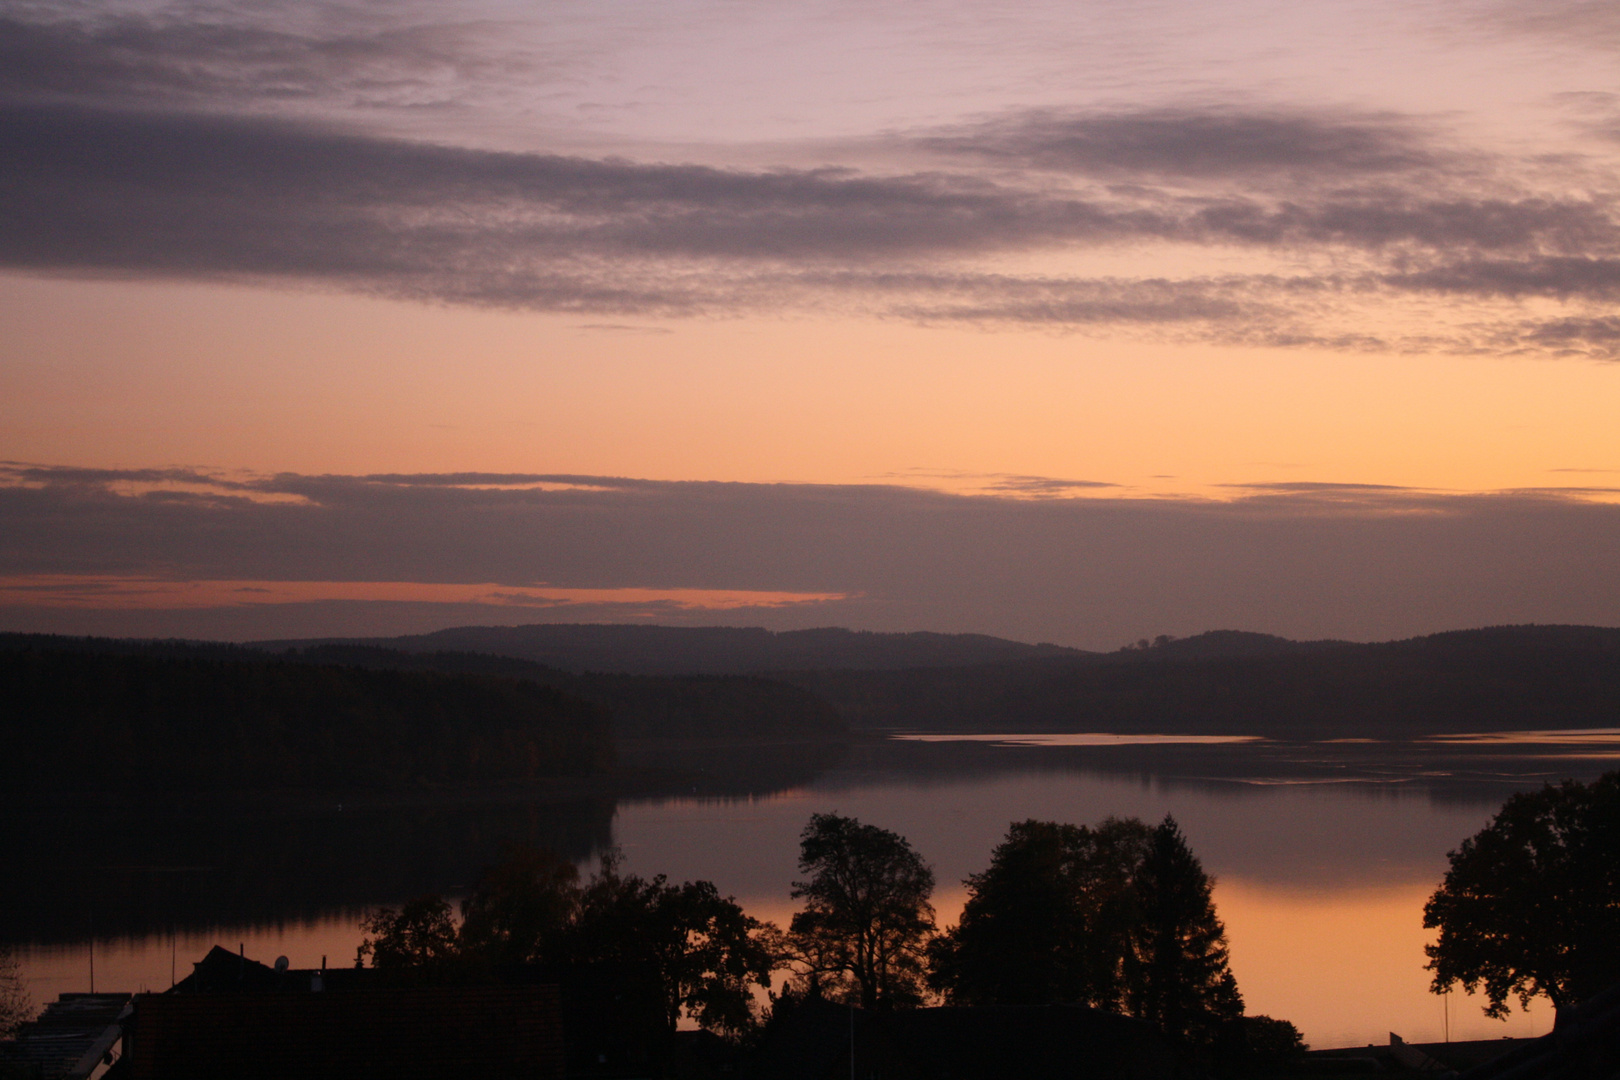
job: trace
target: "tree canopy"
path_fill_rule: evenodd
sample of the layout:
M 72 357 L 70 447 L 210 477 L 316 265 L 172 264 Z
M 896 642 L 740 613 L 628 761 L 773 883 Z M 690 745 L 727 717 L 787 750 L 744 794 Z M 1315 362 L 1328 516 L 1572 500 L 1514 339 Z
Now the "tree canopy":
M 934 910 L 929 902 L 935 882 L 932 870 L 904 837 L 893 832 L 834 814 L 815 814 L 801 834 L 800 871 L 807 879 L 794 883 L 792 897 L 805 901 L 805 908 L 792 917 L 788 942 L 807 989 L 871 1009 L 919 1003 L 925 991 L 926 947 L 934 931 Z
M 0 942 L 0 1039 L 9 1037 L 20 1025 L 33 1017 L 33 1008 L 24 984 L 20 964 L 8 945 Z
M 704 1028 L 735 1037 L 755 1023 L 752 985 L 768 989 L 776 961 L 774 928 L 750 916 L 707 880 L 672 885 L 662 874 L 649 880 L 621 873 L 617 852 L 606 852 L 599 872 L 582 885 L 574 865 L 550 852 L 525 845 L 510 845 L 500 862 L 486 870 L 461 906 L 462 921 L 456 926 L 450 905 L 438 896 L 421 897 L 396 910 L 383 909 L 366 916 L 357 960 L 405 981 L 440 981 L 487 977 L 513 965 L 553 965 L 565 968 L 606 966 L 637 982 L 637 989 L 657 997 L 666 1028 L 672 1033 L 685 1015 Z
M 1136 875 L 1138 916 L 1133 928 L 1135 940 L 1133 970 L 1127 979 L 1130 1012 L 1157 1025 L 1169 1034 L 1199 1042 L 1211 1042 L 1220 1026 L 1243 1017 L 1244 1005 L 1231 969 L 1224 927 L 1216 913 L 1212 897 L 1213 884 L 1190 849 L 1175 820 L 1168 815 L 1152 832 L 1150 844 Z
M 978 1005 L 1081 1003 L 1143 1017 L 1175 1036 L 1209 1044 L 1220 1027 L 1242 1016 L 1243 1004 L 1229 966 L 1224 929 L 1214 909 L 1211 882 L 1170 817 L 1154 828 L 1134 819 L 1109 819 L 1094 827 L 1031 820 L 1013 824 L 985 872 L 967 878 L 969 896 L 959 925 L 933 943 L 931 984 L 954 1004 Z
M 394 974 L 410 974 L 433 980 L 444 976 L 460 964 L 462 956 L 459 937 L 450 904 L 441 897 L 430 894 L 408 901 L 399 910 L 379 909 L 362 918 L 361 927 L 366 936 L 357 950 L 356 967 L 362 967 L 368 958 L 376 969 Z
M 1488 825 L 1450 854 L 1450 870 L 1424 908 L 1424 927 L 1440 930 L 1436 943 L 1426 947 L 1434 992 L 1441 993 L 1460 983 L 1470 994 L 1484 989 L 1487 1016 L 1506 1017 L 1511 996 L 1527 1008 L 1532 997 L 1545 996 L 1560 1009 L 1580 1002 L 1610 985 L 1620 972 L 1620 770 L 1586 784 L 1570 781 L 1511 796 Z
M 1115 1009 L 1124 1002 L 1125 961 L 1134 906 L 1133 877 L 1145 854 L 1152 831 L 1138 820 L 1109 819 L 1096 827 L 1031 820 L 1011 824 L 1005 840 L 992 851 L 990 868 L 965 880 L 969 894 L 959 925 L 932 943 L 930 984 L 955 1005 L 1082 1003 Z
M 581 900 L 577 869 L 572 863 L 549 850 L 521 844 L 506 845 L 499 862 L 486 869 L 461 905 L 462 917 L 459 940 L 462 951 L 488 964 L 500 965 L 544 962 L 555 957 L 563 938 L 575 922 Z
M 769 988 L 777 959 L 764 923 L 746 914 L 732 898 L 721 896 L 712 881 L 669 883 L 663 874 L 649 880 L 619 873 L 616 858 L 610 856 L 581 894 L 579 912 L 566 943 L 572 961 L 588 963 L 610 961 L 628 969 L 654 972 L 662 991 L 665 1021 L 672 1032 L 685 1014 L 705 1029 L 735 1036 L 747 1031 L 755 1021 L 751 987 Z

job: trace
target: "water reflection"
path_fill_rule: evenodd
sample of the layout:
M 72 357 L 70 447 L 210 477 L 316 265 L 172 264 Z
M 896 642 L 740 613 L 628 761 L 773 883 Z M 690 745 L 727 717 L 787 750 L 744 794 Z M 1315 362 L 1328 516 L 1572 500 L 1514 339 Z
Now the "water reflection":
M 1252 1010 L 1292 1018 L 1317 1046 L 1386 1041 L 1390 1029 L 1418 1040 L 1441 1038 L 1444 1004 L 1426 993 L 1420 907 L 1446 868 L 1446 853 L 1484 824 L 1507 794 L 1565 776 L 1588 779 L 1603 769 L 1597 757 L 1550 758 L 1535 747 L 1492 742 L 1006 745 L 997 740 L 871 740 L 848 747 L 732 749 L 671 745 L 630 747 L 614 790 L 452 800 L 430 797 L 352 802 L 200 803 L 142 808 L 39 806 L 8 810 L 0 819 L 0 897 L 0 935 L 20 944 L 37 1002 L 87 987 L 89 943 L 94 930 L 100 989 L 162 988 L 217 941 L 267 959 L 287 954 L 297 966 L 352 962 L 360 910 L 427 892 L 458 893 L 508 838 L 547 844 L 584 863 L 610 843 L 622 845 L 632 872 L 714 880 L 759 916 L 787 921 L 799 831 L 813 811 L 839 811 L 904 833 L 937 869 L 940 918 L 953 922 L 964 898 L 961 879 L 983 868 L 1009 822 L 1028 817 L 1090 823 L 1112 815 L 1155 820 L 1172 812 L 1218 883 L 1216 897 L 1231 934 L 1234 967 Z M 1549 1020 L 1541 1014 L 1503 1024 L 1481 1018 L 1477 1003 L 1459 997 L 1450 1007 L 1453 1038 L 1541 1032 Z
M 1620 728 L 1601 729 L 1549 730 L 1534 731 L 1470 733 L 1428 736 L 1425 741 L 1433 743 L 1472 744 L 1555 745 L 1620 746 Z
M 1175 744 L 1208 745 L 1241 744 L 1263 741 L 1261 736 L 1083 733 L 1007 734 L 917 733 L 892 733 L 890 738 L 902 741 L 935 742 L 984 742 L 1009 746 L 1041 746 L 1046 747 L 1071 746 L 1171 745 Z

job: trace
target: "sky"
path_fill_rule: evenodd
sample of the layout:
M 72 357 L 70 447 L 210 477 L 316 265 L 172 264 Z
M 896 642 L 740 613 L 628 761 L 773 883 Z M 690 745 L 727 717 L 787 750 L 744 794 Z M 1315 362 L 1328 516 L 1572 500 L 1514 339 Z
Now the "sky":
M 0 630 L 225 638 L 418 632 L 455 624 L 608 621 L 983 632 L 1092 648 L 1219 628 L 1371 641 L 1500 622 L 1620 623 L 1620 7 L 1592 0 L 903 1 L 877 6 L 834 0 L 597 0 L 593 3 L 0 1 Z

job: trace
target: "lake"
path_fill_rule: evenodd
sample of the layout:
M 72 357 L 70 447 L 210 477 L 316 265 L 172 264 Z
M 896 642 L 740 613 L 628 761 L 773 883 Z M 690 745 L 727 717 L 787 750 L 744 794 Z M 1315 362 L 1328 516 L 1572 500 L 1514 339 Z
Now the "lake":
M 164 989 L 217 942 L 266 962 L 285 954 L 295 966 L 352 964 L 361 912 L 429 891 L 458 895 L 507 838 L 548 844 L 587 865 L 609 843 L 622 848 L 630 872 L 712 880 L 758 917 L 787 922 L 799 831 L 814 812 L 835 811 L 903 833 L 936 869 L 939 922 L 953 923 L 964 901 L 963 877 L 983 869 L 1010 821 L 1033 818 L 1092 823 L 1109 816 L 1175 817 L 1216 884 L 1215 899 L 1228 931 L 1235 974 L 1250 1011 L 1292 1020 L 1317 1048 L 1387 1042 L 1391 1030 L 1412 1041 L 1534 1035 L 1550 1029 L 1550 1008 L 1487 1021 L 1476 998 L 1428 994 L 1420 911 L 1447 868 L 1446 853 L 1486 823 L 1507 795 L 1561 777 L 1589 779 L 1615 764 L 1620 735 L 1521 733 L 1513 740 L 1456 738 L 1408 743 L 1219 743 L 1068 736 L 874 739 L 845 749 L 644 747 L 626 754 L 627 785 L 611 796 L 561 790 L 549 796 L 248 801 L 197 800 L 133 811 L 60 805 L 13 808 L 0 817 L 8 884 L 0 886 L 0 933 L 17 945 L 36 1005 L 89 986 L 92 961 L 97 990 Z

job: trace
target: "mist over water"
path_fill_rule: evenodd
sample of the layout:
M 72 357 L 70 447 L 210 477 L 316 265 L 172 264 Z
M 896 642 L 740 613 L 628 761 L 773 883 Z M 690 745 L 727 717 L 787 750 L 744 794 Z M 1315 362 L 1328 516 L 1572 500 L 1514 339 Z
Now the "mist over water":
M 284 954 L 297 966 L 352 964 L 361 912 L 431 891 L 457 896 L 509 839 L 552 846 L 586 866 L 609 844 L 621 847 L 630 873 L 713 880 L 757 916 L 786 923 L 800 832 L 811 813 L 833 811 L 899 831 L 933 864 L 940 885 L 934 900 L 942 926 L 955 922 L 965 898 L 962 879 L 983 869 L 1010 822 L 1027 818 L 1093 823 L 1110 816 L 1176 817 L 1216 884 L 1215 900 L 1229 931 L 1233 966 L 1250 1012 L 1288 1018 L 1318 1047 L 1386 1042 L 1391 1030 L 1415 1042 L 1443 1039 L 1456 1039 L 1538 1034 L 1550 1027 L 1550 1009 L 1486 1021 L 1476 1000 L 1457 994 L 1447 1003 L 1427 992 L 1420 909 L 1446 869 L 1446 853 L 1485 824 L 1508 794 L 1567 776 L 1589 780 L 1607 765 L 1602 748 L 1585 755 L 1553 740 L 1443 744 L 1262 744 L 1008 745 L 1004 742 L 884 740 L 816 751 L 631 750 L 625 765 L 658 778 L 612 796 L 445 798 L 202 803 L 131 810 L 29 806 L 4 813 L 0 857 L 20 871 L 0 886 L 0 934 L 18 945 L 36 1004 L 88 987 L 93 939 L 97 990 L 162 990 L 216 942 L 266 962 Z

